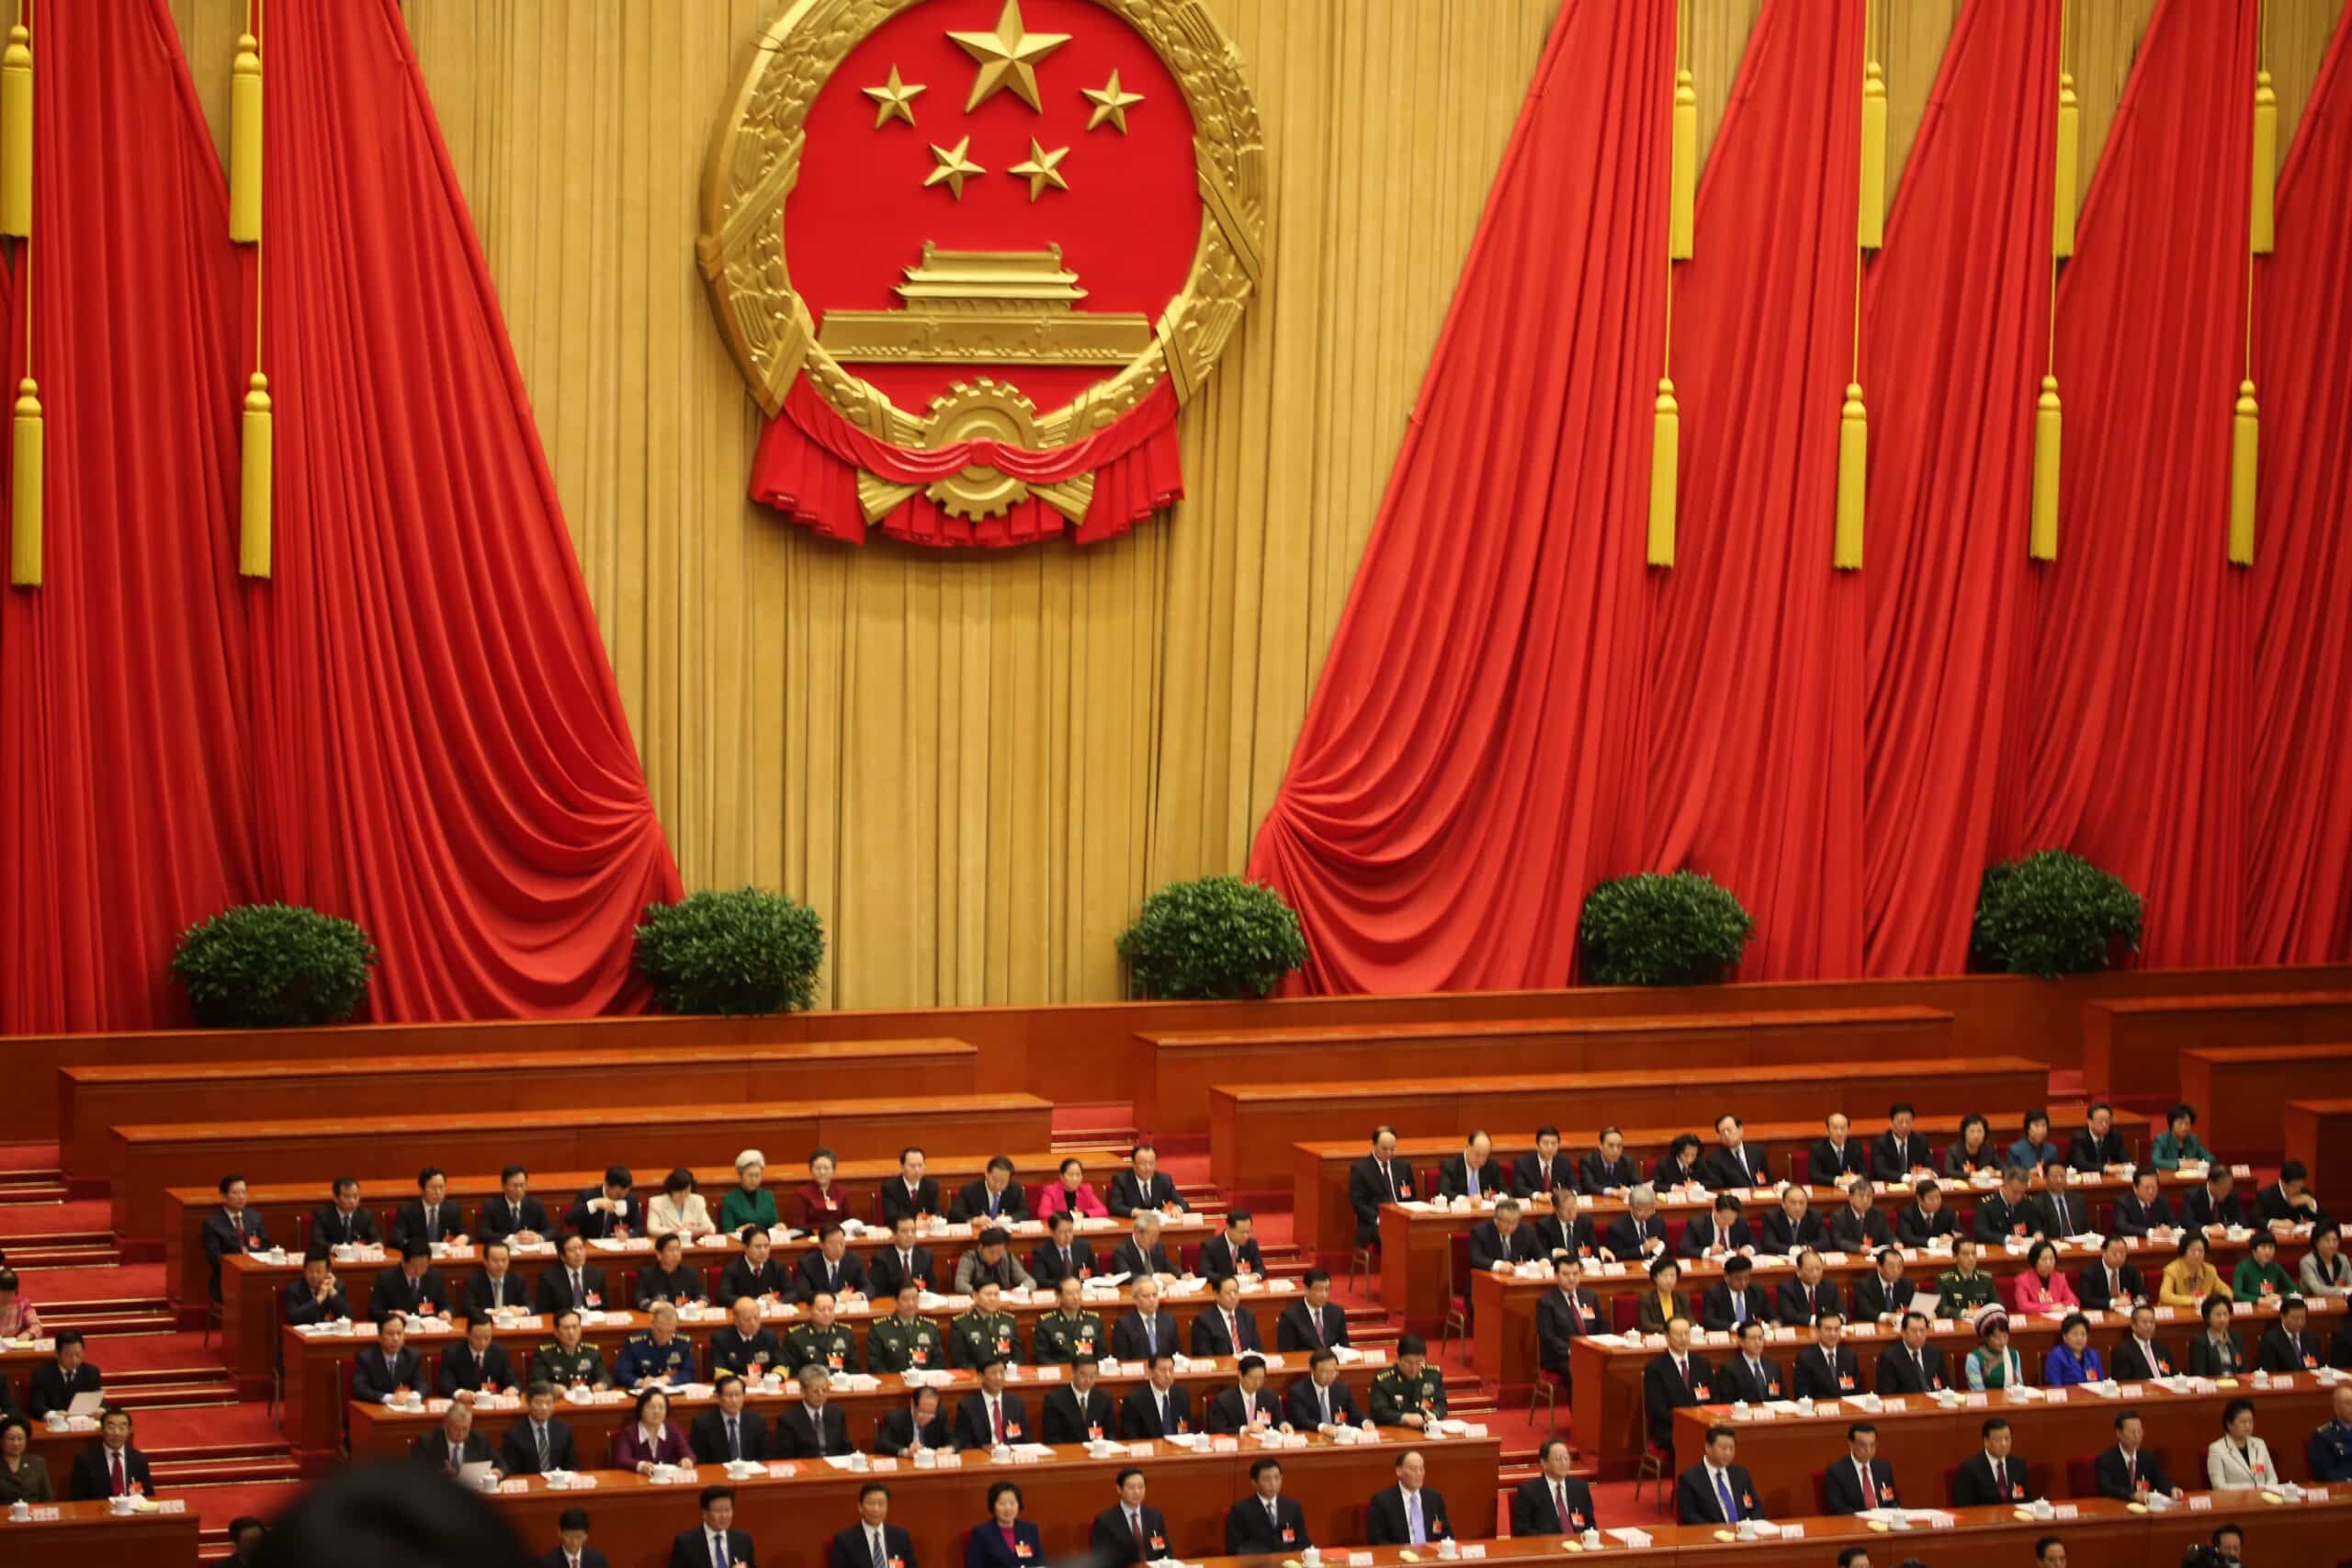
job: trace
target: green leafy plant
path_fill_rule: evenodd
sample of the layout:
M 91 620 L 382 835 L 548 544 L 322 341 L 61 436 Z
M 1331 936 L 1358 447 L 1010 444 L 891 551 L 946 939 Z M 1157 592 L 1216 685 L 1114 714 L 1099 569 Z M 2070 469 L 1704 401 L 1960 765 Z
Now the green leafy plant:
M 2138 953 L 2143 931 L 2144 900 L 2119 878 L 2068 852 L 2051 849 L 1987 868 L 1982 880 L 1972 935 L 1972 956 L 1981 969 L 2052 978 L 2103 970 L 2114 961 L 2118 951 Z
M 1753 919 L 1732 893 L 1704 874 L 1683 871 L 1668 874 L 1640 874 L 1605 881 L 1593 889 L 1583 905 L 1579 931 L 1586 979 L 1597 985 L 1674 986 L 1717 983 L 1738 962 L 1753 929 Z
M 182 934 L 170 967 L 186 989 L 195 1021 L 205 1027 L 252 1029 L 320 1026 L 350 1019 L 365 1002 L 378 950 L 357 923 L 305 908 L 272 903 L 237 906 L 197 924 Z
M 817 977 L 826 952 L 822 921 L 814 909 L 784 895 L 746 886 L 739 890 L 697 892 L 674 904 L 649 906 L 636 932 L 636 965 L 654 987 L 658 1007 L 670 1013 L 753 1014 L 808 1010 L 815 1005 Z
M 1147 897 L 1136 920 L 1118 940 L 1118 954 L 1129 965 L 1138 995 L 1172 999 L 1216 999 L 1264 997 L 1307 959 L 1307 947 L 1297 914 L 1272 890 L 1229 874 L 1169 884 Z

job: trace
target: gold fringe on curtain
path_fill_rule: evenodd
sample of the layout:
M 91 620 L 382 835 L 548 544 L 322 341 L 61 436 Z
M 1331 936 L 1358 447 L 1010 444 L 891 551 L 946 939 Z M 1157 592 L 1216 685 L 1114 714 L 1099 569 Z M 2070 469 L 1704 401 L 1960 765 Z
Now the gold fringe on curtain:
M 229 171 L 230 178 L 230 238 L 236 243 L 258 243 L 261 220 L 264 82 L 257 33 L 259 0 L 254 0 L 247 17 L 247 30 L 239 37 L 232 68 Z
M 251 0 L 247 33 L 241 39 L 233 85 L 232 138 L 232 239 L 254 244 L 254 365 L 241 414 L 240 528 L 238 570 L 243 577 L 267 579 L 272 575 L 274 550 L 273 516 L 274 441 L 272 405 L 263 363 L 262 175 L 262 95 L 259 53 L 262 17 L 262 0 Z M 239 231 L 239 177 L 246 207 L 244 231 Z
M 17 22 L 10 29 L 5 51 L 0 53 L 0 234 L 22 238 L 30 234 L 33 184 L 32 152 L 34 126 L 32 23 L 32 0 L 21 0 Z

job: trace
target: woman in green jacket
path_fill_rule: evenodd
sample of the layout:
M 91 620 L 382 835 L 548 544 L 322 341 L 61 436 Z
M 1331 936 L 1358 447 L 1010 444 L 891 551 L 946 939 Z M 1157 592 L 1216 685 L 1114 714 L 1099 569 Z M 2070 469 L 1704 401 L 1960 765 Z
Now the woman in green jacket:
M 2160 1171 L 2176 1172 L 2184 1162 L 2211 1164 L 2215 1156 L 2196 1136 L 2193 1128 L 2198 1117 L 2195 1109 L 2184 1102 L 2174 1106 L 2168 1114 L 2168 1129 L 2153 1139 L 2151 1163 Z
M 772 1229 L 779 1221 L 774 1195 L 763 1188 L 764 1158 L 760 1150 L 746 1150 L 738 1155 L 735 1167 L 740 1185 L 726 1195 L 721 1206 L 718 1224 L 721 1231 L 738 1235 L 746 1224 L 755 1224 L 763 1229 Z
M 2280 1301 L 2296 1293 L 2291 1277 L 2276 1260 L 2277 1238 L 2266 1231 L 2256 1233 L 2251 1239 L 2248 1257 L 2238 1264 L 2232 1283 L 2232 1295 L 2242 1302 Z

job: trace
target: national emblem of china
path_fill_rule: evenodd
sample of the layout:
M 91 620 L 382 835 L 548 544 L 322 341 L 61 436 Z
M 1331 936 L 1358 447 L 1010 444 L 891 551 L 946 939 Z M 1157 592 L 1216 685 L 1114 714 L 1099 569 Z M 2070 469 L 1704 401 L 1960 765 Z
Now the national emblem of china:
M 730 349 L 767 419 L 751 480 L 752 497 L 829 536 L 861 542 L 870 528 L 928 546 L 1009 546 L 1070 530 L 1080 544 L 1117 536 L 1182 494 L 1175 414 L 1212 372 L 1264 269 L 1265 174 L 1258 118 L 1238 56 L 1198 0 L 793 0 L 763 34 L 715 138 L 706 174 L 698 257 Z

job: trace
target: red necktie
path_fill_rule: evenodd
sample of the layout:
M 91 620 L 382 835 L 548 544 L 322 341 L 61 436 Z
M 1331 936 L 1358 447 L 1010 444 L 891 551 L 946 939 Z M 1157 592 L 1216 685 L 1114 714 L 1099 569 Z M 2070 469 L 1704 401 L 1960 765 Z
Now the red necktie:
M 112 1495 L 119 1496 L 127 1494 L 127 1484 L 124 1466 L 120 1450 L 110 1450 L 110 1461 L 112 1472 Z
M 2005 1463 L 1996 1459 L 1993 1468 L 1996 1492 L 2002 1499 L 2007 1500 L 2010 1495 L 2006 1481 Z
M 1874 1509 L 1877 1506 L 1877 1495 L 1873 1477 L 1865 1466 L 1861 1471 L 1864 1501 L 1867 1507 Z
M 1005 1429 L 1001 1402 L 991 1400 L 990 1407 L 993 1438 L 997 1444 L 1001 1445 L 1005 1439 Z

